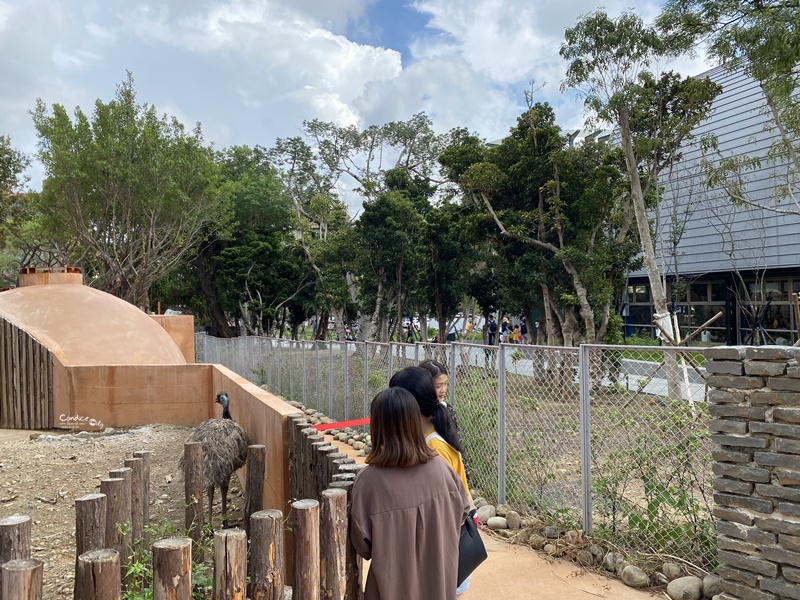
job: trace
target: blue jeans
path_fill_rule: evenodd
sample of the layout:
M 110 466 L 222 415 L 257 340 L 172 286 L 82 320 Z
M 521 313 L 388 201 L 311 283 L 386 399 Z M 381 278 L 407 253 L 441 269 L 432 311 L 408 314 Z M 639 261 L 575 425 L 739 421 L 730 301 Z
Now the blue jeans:
M 461 585 L 457 587 L 456 593 L 457 595 L 462 593 L 468 589 L 471 575 L 470 575 L 463 581 Z

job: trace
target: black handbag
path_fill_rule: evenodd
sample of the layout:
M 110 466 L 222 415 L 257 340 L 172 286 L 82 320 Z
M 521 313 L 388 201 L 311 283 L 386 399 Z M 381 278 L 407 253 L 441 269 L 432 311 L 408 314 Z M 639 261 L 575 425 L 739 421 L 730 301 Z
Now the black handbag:
M 472 517 L 470 515 L 461 526 L 459 544 L 458 569 L 458 578 L 457 585 L 460 586 L 463 582 L 481 563 L 487 559 L 487 553 L 483 542 L 480 536 L 476 525 Z

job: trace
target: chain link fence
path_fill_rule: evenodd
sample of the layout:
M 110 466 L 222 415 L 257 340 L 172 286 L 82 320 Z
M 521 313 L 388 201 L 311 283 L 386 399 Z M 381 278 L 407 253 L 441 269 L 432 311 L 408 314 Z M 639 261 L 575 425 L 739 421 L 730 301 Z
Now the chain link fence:
M 680 348 L 586 345 L 576 348 L 517 345 L 486 346 L 466 343 L 426 344 L 297 341 L 263 338 L 237 338 L 221 340 L 198 334 L 196 342 L 198 361 L 220 363 L 288 400 L 298 401 L 338 421 L 368 417 L 369 403 L 396 371 L 431 357 L 447 366 L 450 373 L 450 402 L 455 407 L 472 488 L 492 503 L 506 503 L 565 529 L 585 529 L 626 551 L 655 557 L 675 556 L 709 570 L 716 559 L 716 536 L 711 516 L 712 500 L 711 445 L 706 424 L 708 417 L 702 352 Z

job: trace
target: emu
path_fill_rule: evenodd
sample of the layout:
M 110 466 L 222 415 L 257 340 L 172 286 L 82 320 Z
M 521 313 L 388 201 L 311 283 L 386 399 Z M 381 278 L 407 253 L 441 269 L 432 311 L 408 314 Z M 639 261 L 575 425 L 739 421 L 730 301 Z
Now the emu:
M 202 442 L 203 478 L 207 491 L 209 507 L 209 523 L 213 523 L 212 516 L 213 508 L 214 488 L 219 486 L 221 493 L 223 526 L 227 527 L 227 495 L 231 474 L 245 464 L 249 442 L 248 436 L 241 426 L 232 419 L 229 409 L 229 399 L 227 393 L 223 391 L 216 396 L 215 402 L 221 404 L 223 410 L 222 418 L 209 419 L 199 424 L 185 442 Z M 182 454 L 179 464 L 183 471 L 184 458 Z

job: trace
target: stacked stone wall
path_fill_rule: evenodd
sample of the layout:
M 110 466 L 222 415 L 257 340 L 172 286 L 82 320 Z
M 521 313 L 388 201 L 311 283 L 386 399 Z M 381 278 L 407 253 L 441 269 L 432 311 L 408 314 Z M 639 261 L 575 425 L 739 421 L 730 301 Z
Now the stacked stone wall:
M 800 599 L 800 348 L 767 346 L 763 347 L 719 347 L 706 349 L 710 410 L 709 427 L 713 443 L 714 515 L 717 523 L 722 600 L 759 600 Z

